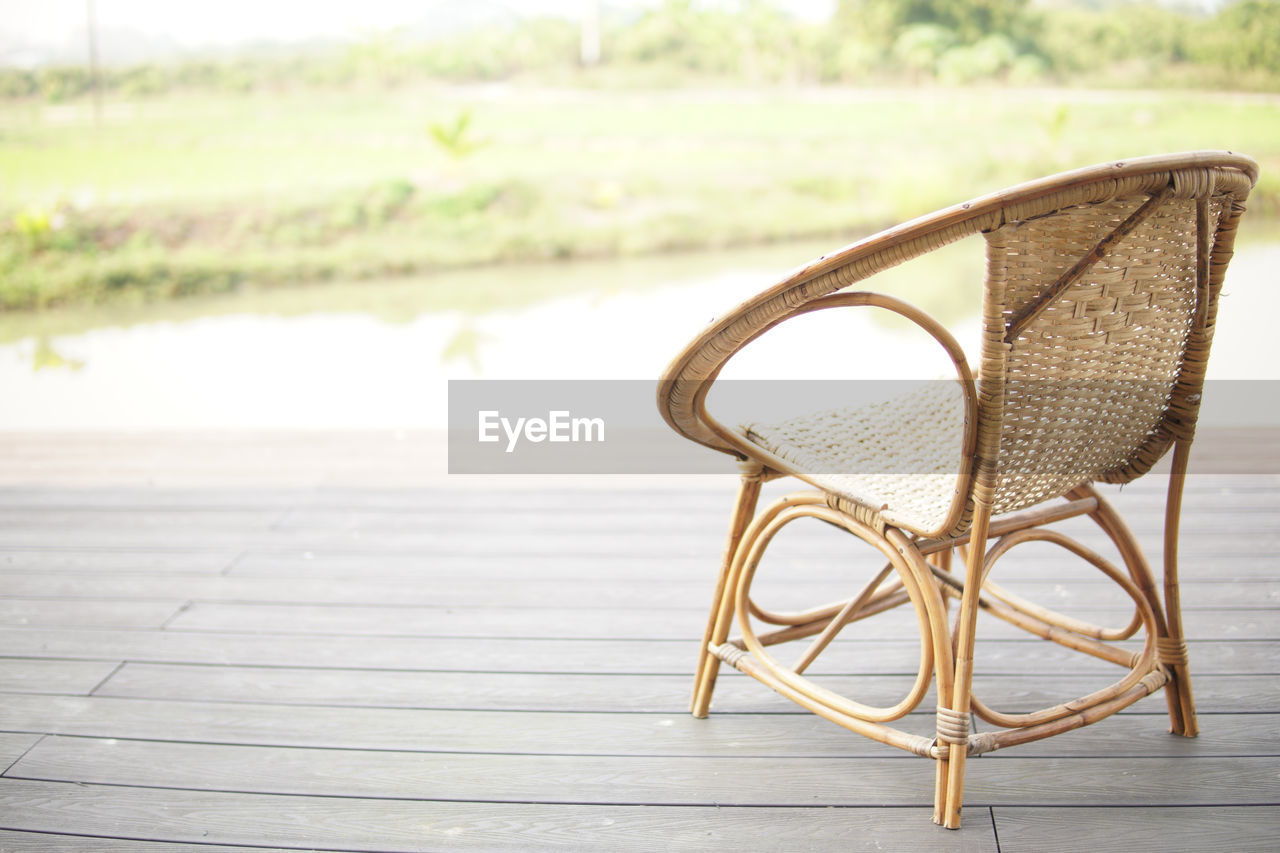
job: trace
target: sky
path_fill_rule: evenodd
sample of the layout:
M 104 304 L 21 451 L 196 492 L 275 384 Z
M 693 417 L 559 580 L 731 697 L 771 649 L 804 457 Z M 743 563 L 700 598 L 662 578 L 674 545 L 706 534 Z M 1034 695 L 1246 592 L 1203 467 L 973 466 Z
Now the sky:
M 299 42 L 318 39 L 347 39 L 408 24 L 420 31 L 439 26 L 447 31 L 468 20 L 498 20 L 507 16 L 547 14 L 578 15 L 589 0 L 363 0 L 341 3 L 324 0 L 227 0 L 199 2 L 173 0 L 0 0 L 0 65 L 25 65 L 48 61 L 77 61 L 84 54 L 86 10 L 91 3 L 96 12 L 102 57 L 107 61 L 124 61 L 213 47 L 225 48 L 255 42 Z M 778 5 L 805 19 L 824 20 L 833 10 L 837 0 L 779 0 Z M 661 0 L 599 0 L 605 10 L 619 11 L 657 5 Z M 1216 7 L 1223 0 L 1166 0 L 1174 4 Z M 742 0 L 701 0 L 731 5 Z
M 295 41 L 323 37 L 341 37 L 390 28 L 436 16 L 444 18 L 465 16 L 480 5 L 491 16 L 552 14 L 579 15 L 587 0 L 364 0 L 342 3 L 319 0 L 222 0 L 200 3 L 165 0 L 92 0 L 100 27 L 133 30 L 186 45 L 229 44 L 260 39 Z M 0 40 L 57 44 L 83 32 L 88 0 L 0 0 Z M 820 19 L 829 16 L 837 0 L 791 0 L 785 5 L 799 16 Z M 657 4 L 655 0 L 600 0 L 604 8 L 640 8 Z
M 100 26 L 134 29 L 154 35 L 167 36 L 184 43 L 223 43 L 263 37 L 288 40 L 387 28 L 419 17 L 442 3 L 407 0 L 361 0 L 357 3 L 299 2 L 288 0 L 224 0 L 214 3 L 174 2 L 170 0 L 93 0 Z M 65 37 L 71 30 L 83 28 L 87 0 L 44 0 L 38 4 L 25 0 L 0 0 L 0 30 L 43 41 Z M 530 14 L 542 11 L 563 11 L 579 4 L 574 0 L 526 0 L 492 5 L 524 9 Z

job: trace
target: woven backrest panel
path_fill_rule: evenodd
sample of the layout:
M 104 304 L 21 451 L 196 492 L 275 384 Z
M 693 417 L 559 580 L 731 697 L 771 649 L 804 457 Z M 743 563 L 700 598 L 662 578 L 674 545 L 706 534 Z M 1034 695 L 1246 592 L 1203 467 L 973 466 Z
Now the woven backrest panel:
M 1057 496 L 1076 485 L 1102 478 L 1131 464 L 1138 452 L 1158 441 L 1198 307 L 1197 199 L 1173 195 L 1153 202 L 1146 191 L 1078 205 L 1002 226 L 988 236 L 989 286 L 986 340 L 1002 349 L 1003 379 L 986 420 L 1000 431 L 990 485 L 993 511 L 1009 512 Z M 1050 300 L 1045 295 L 1101 243 L 1107 253 Z M 1220 196 L 1208 202 L 1208 231 L 1214 234 L 1226 201 Z M 1040 312 L 1011 334 L 1009 326 L 1035 307 Z M 1109 238 L 1135 217 L 1146 217 L 1122 236 Z

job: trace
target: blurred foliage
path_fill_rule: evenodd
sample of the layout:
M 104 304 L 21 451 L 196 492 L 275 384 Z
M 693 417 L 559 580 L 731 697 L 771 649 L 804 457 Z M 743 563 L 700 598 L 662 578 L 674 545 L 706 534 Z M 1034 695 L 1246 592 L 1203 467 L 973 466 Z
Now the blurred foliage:
M 1280 0 L 1244 0 L 1202 17 L 1142 3 L 1038 3 L 1014 0 L 843 0 L 827 25 L 799 22 L 764 0 L 718 3 L 669 0 L 629 20 L 605 20 L 600 65 L 578 67 L 578 30 L 566 20 L 529 20 L 423 44 L 396 30 L 323 55 L 267 55 L 230 63 L 208 60 L 104 69 L 99 82 L 111 95 L 104 120 L 91 122 L 83 99 L 93 83 L 83 68 L 0 71 L 0 309 L 153 299 L 322 280 L 353 280 L 505 261 L 601 257 L 862 233 L 1025 177 L 1140 152 L 1230 146 L 1259 158 L 1263 175 L 1249 206 L 1265 216 L 1280 216 L 1280 114 L 1270 97 L 1149 91 L 1148 86 L 1280 90 Z M 1002 83 L 1142 88 L 1141 93 L 997 88 Z M 744 86 L 775 83 L 812 85 L 797 98 L 794 89 Z M 463 359 L 471 343 L 461 334 L 456 349 Z M 819 90 L 824 82 L 863 90 Z M 931 83 L 974 88 L 930 91 Z
M 886 46 L 893 43 L 906 28 L 922 24 L 934 25 L 954 33 L 955 39 L 962 44 L 971 44 L 991 34 L 1019 35 L 1028 23 L 1027 0 L 840 0 L 837 6 L 836 22 L 839 27 Z
M 503 243 L 502 225 L 522 224 L 545 201 L 519 181 L 473 183 L 458 187 L 423 188 L 402 177 L 319 197 L 310 202 L 253 207 L 232 203 L 218 209 L 201 204 L 77 209 L 62 202 L 53 208 L 28 207 L 0 229 L 0 309 L 32 309 L 72 303 L 100 303 L 130 295 L 147 299 L 232 291 L 247 283 L 266 285 L 341 278 L 365 278 L 494 261 L 554 256 L 563 252 L 535 242 L 540 223 L 530 223 L 521 239 L 534 241 L 531 248 Z M 560 243 L 572 243 L 571 235 L 558 234 Z
M 462 159 L 488 144 L 490 140 L 476 138 L 470 130 L 472 115 L 471 110 L 461 110 L 452 122 L 431 122 L 428 126 L 428 132 L 436 144 L 454 159 Z
M 824 25 L 798 21 L 767 0 L 741 0 L 733 5 L 667 0 L 633 19 L 605 21 L 601 63 L 594 69 L 578 69 L 578 30 L 572 21 L 556 18 L 527 19 L 423 42 L 400 30 L 375 33 L 344 49 L 293 55 L 262 55 L 223 61 L 195 59 L 175 63 L 103 68 L 100 86 L 123 96 L 151 95 L 175 89 L 235 92 L 301 87 L 400 86 L 423 80 L 484 81 L 583 74 L 584 79 L 680 84 L 691 74 L 753 82 L 853 83 L 998 81 L 1280 89 L 1280 0 L 1236 0 L 1209 17 L 1145 2 L 1069 2 L 1046 6 L 1022 0 L 839 0 L 833 19 Z M 85 68 L 68 66 L 37 69 L 0 69 L 0 98 L 39 97 L 52 103 L 87 94 L 93 84 Z
M 41 335 L 37 337 L 36 344 L 32 357 L 32 368 L 37 371 L 45 369 L 62 369 L 74 371 L 80 371 L 86 365 L 83 360 L 65 357 L 55 350 L 48 335 Z
M 34 309 L 69 304 L 124 303 L 324 281 L 352 281 L 482 264 L 620 256 L 822 237 L 834 244 L 1034 175 L 1136 153 L 1227 145 L 1257 157 L 1264 176 L 1250 198 L 1251 224 L 1280 215 L 1280 114 L 1265 96 L 1221 97 L 1218 93 L 1086 92 L 979 88 L 943 91 L 812 92 L 799 99 L 790 88 L 752 93 L 719 89 L 633 93 L 513 88 L 513 97 L 476 103 L 477 88 L 461 87 L 422 98 L 422 94 L 306 92 L 283 99 L 236 95 L 155 100 L 94 130 L 90 109 L 10 107 L 16 122 L 0 128 L 0 309 Z M 470 109 L 460 139 L 483 127 L 488 144 L 461 165 L 425 131 L 433 116 L 447 131 Z M 995 45 L 994 61 L 1008 61 L 1006 46 Z
M 1228 6 L 1215 19 L 1201 40 L 1193 43 L 1192 55 L 1201 61 L 1227 69 L 1260 72 L 1265 75 L 1274 76 L 1280 68 L 1280 3 L 1273 0 L 1246 0 Z
M 15 214 L 13 220 L 14 231 L 22 247 L 29 253 L 33 253 L 45 247 L 53 230 L 53 216 L 49 211 L 32 208 L 27 208 Z

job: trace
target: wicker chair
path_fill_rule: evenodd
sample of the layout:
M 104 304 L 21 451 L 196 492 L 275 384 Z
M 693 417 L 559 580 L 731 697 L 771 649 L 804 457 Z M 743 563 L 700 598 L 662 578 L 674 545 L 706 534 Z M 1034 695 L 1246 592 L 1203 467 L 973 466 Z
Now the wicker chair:
M 1197 727 L 1179 604 L 1177 550 L 1182 485 L 1195 426 L 1221 286 L 1245 200 L 1258 176 L 1253 160 L 1228 152 L 1196 152 L 1115 162 L 1034 181 L 914 220 L 817 259 L 712 324 L 677 357 L 660 380 L 658 405 L 670 426 L 689 439 L 739 459 L 742 477 L 696 674 L 691 713 L 706 717 L 721 662 L 726 662 L 823 717 L 856 732 L 936 761 L 934 822 L 959 827 L 966 758 L 1089 725 L 1164 687 L 1174 733 L 1194 737 Z M 733 428 L 708 413 L 706 395 L 726 363 L 746 345 L 790 317 L 848 305 L 874 307 L 900 314 L 932 335 L 954 363 L 956 407 L 917 395 L 859 412 L 846 410 Z M 977 612 L 980 608 L 1041 637 L 1122 667 L 1124 676 L 1103 690 L 1032 713 L 1000 713 L 971 694 Z M 841 527 L 883 554 L 884 569 L 856 595 L 844 602 L 795 613 L 772 613 L 751 600 L 751 582 L 765 549 L 780 528 L 805 516 Z M 871 707 L 816 684 L 803 672 L 847 624 L 909 601 L 915 608 L 921 631 L 921 669 L 907 697 L 892 707 Z M 979 371 L 971 371 L 960 345 L 936 320 L 900 299 L 851 288 L 890 267 L 977 232 L 985 237 L 987 258 Z M 1099 627 L 1032 603 L 987 579 L 997 558 L 1027 540 L 1053 542 L 1091 563 L 1121 587 L 1134 603 L 1134 616 L 1124 629 Z M 1125 523 L 1090 484 L 1130 482 L 1173 448 L 1165 521 L 1163 604 L 1150 567 Z M 1092 518 L 1117 548 L 1124 570 L 1046 524 L 1077 516 Z M 927 737 L 889 726 L 917 707 L 932 682 L 937 686 L 936 736 Z M 817 489 L 789 494 L 756 515 L 762 482 L 793 475 Z M 767 647 L 807 637 L 807 650 L 791 668 L 777 661 Z M 886 472 L 885 453 L 900 453 L 927 476 Z M 1115 644 L 1136 635 L 1145 638 L 1139 652 Z M 973 714 L 996 727 L 980 733 L 970 731 Z M 779 628 L 757 635 L 751 617 Z M 951 599 L 960 601 L 953 628 L 947 615 Z M 728 639 L 736 614 L 742 636 Z M 953 552 L 964 569 L 949 570 Z

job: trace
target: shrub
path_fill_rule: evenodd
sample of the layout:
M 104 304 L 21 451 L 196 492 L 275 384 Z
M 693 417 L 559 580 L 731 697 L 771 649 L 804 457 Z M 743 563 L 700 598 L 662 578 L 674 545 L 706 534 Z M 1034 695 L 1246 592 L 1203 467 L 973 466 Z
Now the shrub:
M 38 82 L 35 75 L 29 71 L 21 69 L 0 69 L 0 97 L 11 98 L 17 98 L 30 96 L 38 91 Z
M 39 71 L 38 82 L 40 92 L 46 100 L 56 102 L 68 99 L 85 93 L 89 90 L 91 81 L 88 71 L 78 67 L 49 67 Z
M 938 61 L 938 77 L 947 83 L 966 83 L 993 77 L 1011 68 L 1017 58 L 1017 53 L 1012 43 L 1006 36 L 995 34 L 986 37 L 974 44 L 951 48 Z
M 1264 71 L 1271 75 L 1280 75 L 1280 0 L 1245 0 L 1224 8 L 1206 29 L 1201 39 L 1193 41 L 1191 51 L 1197 59 L 1229 70 L 1250 71 Z
M 892 56 L 906 68 L 912 72 L 933 74 L 937 70 L 939 61 L 948 51 L 954 48 L 957 42 L 956 34 L 948 28 L 935 24 L 917 24 L 906 27 L 896 39 L 892 49 Z

